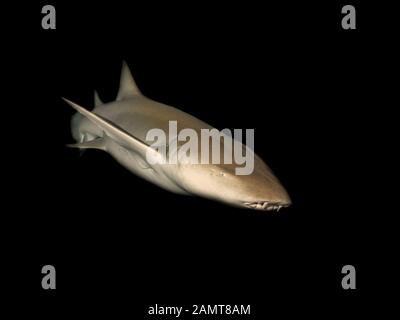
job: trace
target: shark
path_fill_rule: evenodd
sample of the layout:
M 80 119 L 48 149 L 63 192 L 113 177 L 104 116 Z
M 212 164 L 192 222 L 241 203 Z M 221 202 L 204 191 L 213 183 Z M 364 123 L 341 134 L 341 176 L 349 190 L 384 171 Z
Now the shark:
M 94 97 L 94 109 L 90 111 L 74 102 L 63 98 L 76 111 L 71 120 L 71 133 L 76 143 L 67 145 L 74 148 L 103 150 L 108 153 L 125 168 L 140 177 L 162 188 L 174 193 L 201 197 L 224 203 L 231 206 L 266 211 L 278 211 L 282 208 L 291 206 L 291 200 L 287 192 L 278 179 L 267 165 L 258 155 L 254 153 L 254 168 L 251 174 L 245 175 L 238 175 L 234 173 L 238 163 L 187 163 L 178 159 L 176 163 L 149 161 L 149 154 L 154 159 L 166 157 L 146 141 L 147 132 L 155 127 L 167 132 L 170 121 L 176 121 L 179 129 L 190 128 L 199 134 L 202 129 L 215 129 L 214 127 L 187 113 L 174 107 L 153 100 L 143 95 L 139 89 L 125 60 L 122 65 L 119 90 L 115 101 L 103 103 L 95 90 Z M 221 145 L 226 140 L 221 139 Z

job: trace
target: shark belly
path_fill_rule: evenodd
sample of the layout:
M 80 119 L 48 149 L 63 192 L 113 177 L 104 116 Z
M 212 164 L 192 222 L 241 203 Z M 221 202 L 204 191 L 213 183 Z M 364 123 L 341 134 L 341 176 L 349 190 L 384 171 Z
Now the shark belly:
M 134 152 L 125 148 L 117 143 L 110 139 L 107 139 L 105 151 L 109 153 L 114 159 L 124 167 L 136 175 L 154 184 L 171 192 L 188 195 L 190 194 L 180 186 L 177 182 L 170 178 L 171 172 L 173 176 L 174 167 L 170 165 L 162 166 L 163 165 L 155 166 L 150 166 L 141 156 Z

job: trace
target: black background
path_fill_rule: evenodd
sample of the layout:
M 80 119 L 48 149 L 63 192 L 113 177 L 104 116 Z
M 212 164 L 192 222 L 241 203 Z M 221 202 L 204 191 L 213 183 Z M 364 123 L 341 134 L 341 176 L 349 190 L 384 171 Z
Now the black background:
M 26 298 L 26 307 L 14 309 L 47 316 L 71 315 L 145 318 L 146 308 L 157 303 L 170 305 L 215 304 L 252 304 L 252 318 L 261 319 L 274 315 L 355 316 L 363 309 L 372 309 L 377 295 L 386 293 L 384 286 L 391 283 L 388 258 L 394 255 L 386 201 L 379 193 L 386 187 L 376 182 L 382 171 L 374 157 L 385 148 L 378 136 L 382 124 L 383 100 L 390 88 L 384 82 L 391 71 L 392 38 L 389 20 L 375 14 L 375 6 L 353 2 L 357 11 L 357 30 L 341 30 L 342 2 L 328 4 L 287 2 L 258 4 L 248 2 L 230 3 L 130 3 L 114 1 L 108 4 L 54 3 L 57 11 L 57 30 L 41 30 L 41 8 L 45 3 L 21 5 L 18 26 L 5 28 L 12 60 L 4 60 L 11 67 L 10 90 L 3 93 L 10 99 L 10 117 L 5 126 L 14 137 L 6 148 L 4 175 L 8 177 L 6 199 L 13 204 L 5 209 L 4 239 L 7 255 L 5 283 L 10 283 L 9 296 Z M 219 128 L 255 128 L 255 151 L 268 163 L 291 195 L 293 206 L 274 214 L 232 208 L 207 200 L 171 194 L 136 177 L 120 166 L 106 153 L 90 149 L 83 156 L 64 145 L 72 141 L 68 124 L 74 111 L 60 99 L 66 97 L 88 108 L 93 107 L 93 90 L 97 90 L 105 102 L 116 98 L 122 59 L 127 61 L 141 91 L 150 98 L 179 108 Z M 55 265 L 57 272 L 57 290 L 48 292 L 41 288 L 41 267 L 46 264 Z M 357 272 L 357 290 L 347 292 L 341 288 L 341 267 L 347 264 L 355 265 Z

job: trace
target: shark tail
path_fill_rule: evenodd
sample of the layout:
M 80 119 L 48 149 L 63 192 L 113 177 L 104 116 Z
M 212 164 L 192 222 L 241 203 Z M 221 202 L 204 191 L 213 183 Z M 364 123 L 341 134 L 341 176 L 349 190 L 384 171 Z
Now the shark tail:
M 79 131 L 80 125 L 84 117 L 78 112 L 74 114 L 71 119 L 71 133 L 75 141 L 80 141 L 82 140 L 80 130 Z
M 82 123 L 83 121 L 87 121 L 85 116 L 78 112 L 77 112 L 72 116 L 71 121 L 71 133 L 73 138 L 74 138 L 77 143 L 74 147 L 78 147 L 80 143 L 82 143 L 90 139 L 90 140 L 96 138 L 94 137 L 90 137 L 86 132 L 86 135 L 83 135 L 81 131 Z M 96 90 L 94 93 L 94 106 L 96 107 L 103 104 Z M 84 147 L 81 148 L 81 153 L 83 153 L 84 149 L 87 149 Z

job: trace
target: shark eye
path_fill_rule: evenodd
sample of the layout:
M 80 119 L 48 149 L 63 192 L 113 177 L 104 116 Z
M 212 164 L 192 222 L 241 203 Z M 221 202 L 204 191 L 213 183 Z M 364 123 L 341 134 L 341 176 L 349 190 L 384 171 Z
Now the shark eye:
M 214 169 L 211 169 L 210 175 L 211 174 L 213 176 L 223 177 L 227 174 L 226 173 L 222 171 L 218 171 Z

